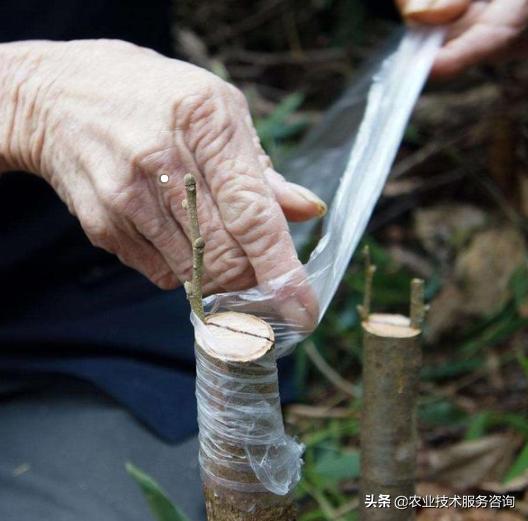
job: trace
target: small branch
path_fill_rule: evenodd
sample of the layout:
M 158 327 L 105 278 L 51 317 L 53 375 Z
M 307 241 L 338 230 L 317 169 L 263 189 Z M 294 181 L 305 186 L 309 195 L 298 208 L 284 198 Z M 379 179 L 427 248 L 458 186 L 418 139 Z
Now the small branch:
M 371 259 L 369 246 L 367 244 L 363 250 L 363 254 L 365 266 L 365 284 L 364 291 L 363 304 L 358 306 L 357 305 L 357 309 L 362 321 L 367 321 L 370 314 L 370 310 L 372 297 L 372 287 L 373 277 L 376 270 L 376 266 L 371 263 Z
M 356 509 L 357 509 L 359 502 L 357 498 L 354 499 L 346 503 L 335 509 L 334 513 L 335 517 L 334 516 L 333 521 L 339 521 L 344 520 L 346 515 Z
M 339 374 L 331 367 L 321 355 L 317 349 L 314 343 L 310 341 L 306 341 L 304 344 L 304 348 L 307 355 L 320 372 L 337 388 L 349 396 L 354 398 L 358 398 L 360 394 L 358 389 Z
M 326 497 L 324 492 L 318 489 L 317 487 L 310 485 L 307 481 L 303 481 L 302 486 L 305 492 L 313 498 L 317 503 L 323 515 L 325 520 L 332 520 L 336 519 L 336 511 L 330 502 Z
M 186 198 L 181 205 L 187 210 L 190 226 L 190 230 L 193 262 L 192 263 L 192 280 L 184 282 L 184 287 L 193 312 L 203 321 L 205 317 L 202 298 L 203 253 L 204 254 L 205 243 L 200 234 L 197 207 L 196 178 L 190 173 L 185 175 L 184 179 L 186 191 Z
M 301 418 L 324 419 L 340 419 L 353 417 L 353 413 L 349 407 L 337 407 L 331 408 L 315 406 L 311 406 L 302 404 L 294 404 L 287 407 L 286 411 L 289 421 L 293 422 L 295 418 L 303 417 Z
M 197 211 L 197 204 L 196 181 L 195 177 L 192 173 L 185 174 L 184 180 L 186 191 L 186 201 L 185 206 L 187 210 L 190 222 L 190 229 L 192 241 L 193 242 L 200 236 L 200 232 Z
M 410 309 L 410 326 L 415 329 L 421 330 L 424 319 L 425 319 L 426 307 L 424 303 L 424 280 L 415 278 L 411 282 Z

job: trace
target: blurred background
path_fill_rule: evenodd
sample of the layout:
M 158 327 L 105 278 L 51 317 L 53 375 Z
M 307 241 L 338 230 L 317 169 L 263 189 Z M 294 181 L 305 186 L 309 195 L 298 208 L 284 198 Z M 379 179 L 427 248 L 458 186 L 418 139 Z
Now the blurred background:
M 418 513 L 418 520 L 467 521 L 519 521 L 528 518 L 528 263 L 527 256 L 528 192 L 528 63 L 519 63 L 477 68 L 452 81 L 428 85 L 415 110 L 392 173 L 362 243 L 369 244 L 378 269 L 374 281 L 373 311 L 408 313 L 410 279 L 417 276 L 426 279 L 426 296 L 431 305 L 426 326 L 419 410 L 420 445 L 418 494 L 510 494 L 516 497 L 516 510 L 480 509 L 461 510 L 425 509 Z M 249 100 L 263 145 L 276 163 L 282 161 L 358 73 L 359 64 L 369 59 L 399 24 L 391 2 L 364 2 L 357 0 L 275 0 L 198 2 L 179 0 L 174 9 L 174 32 L 177 55 L 212 71 L 242 88 Z M 284 410 L 289 429 L 306 444 L 304 478 L 298 490 L 302 521 L 353 521 L 356 517 L 359 464 L 358 446 L 361 362 L 361 337 L 356 306 L 362 299 L 363 269 L 359 253 L 351 264 L 335 300 L 315 334 L 296 349 L 295 374 L 300 400 Z

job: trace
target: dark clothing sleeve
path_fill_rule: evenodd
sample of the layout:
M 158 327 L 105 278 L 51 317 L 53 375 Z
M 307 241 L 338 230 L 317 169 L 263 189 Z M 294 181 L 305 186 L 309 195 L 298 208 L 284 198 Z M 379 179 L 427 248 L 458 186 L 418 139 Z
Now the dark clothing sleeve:
M 0 375 L 71 375 L 93 383 L 130 408 L 134 414 L 166 439 L 176 441 L 195 431 L 193 338 L 188 307 L 182 291 L 163 292 L 134 271 L 120 264 L 115 257 L 91 246 L 78 223 L 50 187 L 38 177 L 22 173 L 8 173 L 0 176 Z M 135 1 L 101 0 L 58 0 L 43 2 L 39 0 L 2 0 L 0 4 L 0 41 L 42 39 L 119 38 L 171 55 L 170 21 L 170 2 L 162 0 Z M 188 414 L 174 415 L 184 409 Z

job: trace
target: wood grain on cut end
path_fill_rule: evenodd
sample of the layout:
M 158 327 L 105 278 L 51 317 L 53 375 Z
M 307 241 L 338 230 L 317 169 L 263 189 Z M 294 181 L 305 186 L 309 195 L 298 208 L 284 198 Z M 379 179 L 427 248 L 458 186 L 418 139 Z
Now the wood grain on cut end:
M 274 332 L 268 323 L 252 315 L 234 312 L 223 312 L 206 316 L 205 325 L 210 333 L 219 340 L 214 352 L 204 346 L 204 350 L 211 356 L 229 361 L 248 362 L 258 360 L 273 348 L 274 342 Z
M 381 314 L 375 313 L 369 315 L 368 320 L 363 322 L 364 329 L 370 334 L 381 337 L 404 338 L 411 338 L 419 335 L 421 331 L 412 327 L 409 318 L 402 315 L 392 314 Z

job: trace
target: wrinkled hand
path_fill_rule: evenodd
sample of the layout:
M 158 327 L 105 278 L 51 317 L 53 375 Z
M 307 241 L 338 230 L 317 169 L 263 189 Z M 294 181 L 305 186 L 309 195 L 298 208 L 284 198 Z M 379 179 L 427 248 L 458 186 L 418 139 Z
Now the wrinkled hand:
M 408 21 L 430 24 L 441 24 L 454 22 L 449 31 L 446 43 L 439 53 L 432 70 L 432 75 L 436 77 L 451 77 L 461 72 L 471 65 L 493 59 L 508 57 L 527 56 L 528 46 L 522 34 L 528 26 L 528 0 L 494 0 L 486 1 L 456 0 L 395 0 L 403 15 Z
M 184 174 L 191 171 L 197 176 L 198 210 L 202 234 L 205 242 L 205 292 L 239 289 L 269 280 L 300 267 L 285 219 L 303 220 L 325 213 L 324 204 L 309 191 L 287 182 L 275 171 L 259 143 L 244 96 L 239 90 L 206 71 L 194 66 L 124 42 L 99 40 L 54 43 L 44 42 L 38 60 L 30 49 L 25 60 L 31 62 L 31 74 L 18 92 L 30 94 L 19 96 L 17 127 L 19 137 L 13 145 L 18 167 L 41 175 L 52 185 L 78 219 L 92 243 L 117 255 L 122 262 L 138 270 L 162 288 L 171 288 L 190 278 L 192 265 L 189 224 L 182 203 L 185 197 Z

